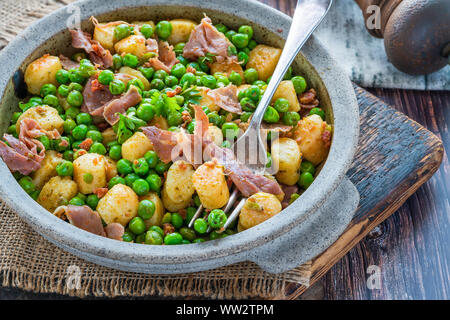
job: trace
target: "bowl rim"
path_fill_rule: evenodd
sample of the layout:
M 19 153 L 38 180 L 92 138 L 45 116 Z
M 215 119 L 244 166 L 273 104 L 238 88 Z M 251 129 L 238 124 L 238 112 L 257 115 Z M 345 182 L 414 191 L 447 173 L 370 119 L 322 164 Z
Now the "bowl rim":
M 301 52 L 317 72 L 324 84 L 331 101 L 334 119 L 334 134 L 328 157 L 320 173 L 312 185 L 303 194 L 300 199 L 274 217 L 250 229 L 224 239 L 194 244 L 180 248 L 176 246 L 153 246 L 122 242 L 98 236 L 78 228 L 57 218 L 39 205 L 20 188 L 3 161 L 0 161 L 0 176 L 5 177 L 0 183 L 0 197 L 26 221 L 35 230 L 56 242 L 83 252 L 108 258 L 137 263 L 158 264 L 189 263 L 215 259 L 253 249 L 269 242 L 289 231 L 316 211 L 326 199 L 337 187 L 345 175 L 351 164 L 356 150 L 359 132 L 359 113 L 353 87 L 349 79 L 316 38 L 312 36 Z M 199 0 L 135 0 L 131 2 L 124 0 L 111 0 L 107 2 L 99 2 L 95 0 L 80 0 L 57 10 L 34 23 L 25 30 L 0 52 L 0 65 L 6 67 L 0 79 L 0 93 L 3 100 L 7 84 L 23 61 L 45 41 L 65 29 L 64 17 L 67 17 L 67 7 L 77 6 L 91 9 L 87 15 L 82 9 L 82 21 L 93 15 L 104 14 L 125 7 L 158 6 L 170 7 L 177 6 L 195 7 L 204 10 L 218 11 L 260 24 L 261 14 L 270 18 L 264 26 L 272 32 L 283 30 L 280 34 L 285 40 L 291 21 L 290 17 L 279 11 L 255 0 L 229 0 L 226 4 L 221 0 L 210 0 L 206 2 Z M 52 32 L 42 35 L 49 25 L 53 26 Z M 40 38 L 39 44 L 28 40 Z

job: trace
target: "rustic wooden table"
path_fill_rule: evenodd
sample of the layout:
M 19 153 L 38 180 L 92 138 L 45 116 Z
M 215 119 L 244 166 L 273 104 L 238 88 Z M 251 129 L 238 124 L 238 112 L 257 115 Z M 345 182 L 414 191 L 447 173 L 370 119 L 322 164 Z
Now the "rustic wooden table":
M 442 139 L 446 150 L 443 162 L 437 173 L 414 194 L 410 197 L 400 209 L 377 227 L 334 266 L 325 276 L 302 295 L 299 299 L 450 299 L 450 251 L 448 247 L 450 240 L 450 202 L 450 166 L 447 150 L 450 150 L 450 135 L 448 129 L 450 122 L 450 92 L 376 89 L 367 89 L 372 93 L 430 130 Z M 0 288 L 0 299 L 10 299 L 61 298 L 54 295 L 39 295 L 8 288 Z M 367 283 L 369 266 L 377 266 L 381 272 L 380 289 L 369 289 Z M 289 14 L 293 12 L 294 0 L 261 0 L 261 1 Z

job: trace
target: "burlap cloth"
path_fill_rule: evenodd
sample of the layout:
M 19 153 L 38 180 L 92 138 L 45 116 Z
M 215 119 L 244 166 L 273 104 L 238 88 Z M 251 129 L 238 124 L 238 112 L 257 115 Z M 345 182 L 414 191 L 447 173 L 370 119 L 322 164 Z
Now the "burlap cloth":
M 87 262 L 60 249 L 47 241 L 35 232 L 0 200 L 0 275 L 2 279 L 2 285 L 19 288 L 29 291 L 44 293 L 58 293 L 81 297 L 92 295 L 109 297 L 154 295 L 179 297 L 188 296 L 198 296 L 214 298 L 246 298 L 255 297 L 272 298 L 283 297 L 286 283 L 299 283 L 308 285 L 310 276 L 310 263 L 283 274 L 275 275 L 266 273 L 253 263 L 245 262 L 205 272 L 170 276 L 166 275 L 150 275 L 118 271 Z M 44 15 L 74 0 L 0 0 L 0 49 L 4 46 L 27 26 Z M 75 288 L 69 285 L 74 266 L 79 267 L 81 287 Z

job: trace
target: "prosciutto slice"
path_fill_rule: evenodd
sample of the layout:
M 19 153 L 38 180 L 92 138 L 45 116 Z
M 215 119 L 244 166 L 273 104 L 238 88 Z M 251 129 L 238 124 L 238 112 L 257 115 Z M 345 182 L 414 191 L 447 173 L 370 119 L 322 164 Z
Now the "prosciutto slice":
M 155 150 L 159 157 L 164 163 L 168 163 L 181 155 L 182 149 L 177 147 L 178 141 L 178 134 L 175 132 L 168 131 L 160 129 L 155 126 L 148 127 L 143 127 L 142 130 L 143 132 L 152 143 Z
M 122 237 L 125 231 L 124 227 L 121 224 L 117 223 L 110 223 L 112 224 L 108 224 L 104 229 L 105 232 L 107 237 L 112 239 L 122 241 Z
M 8 167 L 12 172 L 19 172 L 24 175 L 28 175 L 32 172 L 40 168 L 40 161 L 38 155 L 30 151 L 25 144 L 16 138 L 11 135 L 5 134 L 4 139 L 8 142 L 9 146 L 1 140 L 0 143 L 0 156 Z
M 68 31 L 70 31 L 72 36 L 72 47 L 85 50 L 87 54 L 88 53 L 90 58 L 93 63 L 99 65 L 101 68 L 106 69 L 113 66 L 113 59 L 110 51 L 102 47 L 98 41 L 92 39 L 90 34 L 86 33 L 79 29 L 72 29 Z
M 190 36 L 189 40 L 186 44 L 183 50 L 183 56 L 188 59 L 195 60 L 206 55 L 208 53 L 214 55 L 219 62 L 229 58 L 228 53 L 228 48 L 231 44 L 228 39 L 213 26 L 210 17 L 204 17 L 199 25 L 195 27 Z M 234 55 L 233 59 L 237 59 Z
M 155 43 L 156 40 L 152 39 L 147 39 L 147 50 L 150 52 L 154 52 L 158 53 L 158 57 L 148 59 L 150 60 L 144 65 L 152 67 L 156 70 L 163 70 L 170 73 L 172 67 L 179 62 L 173 49 L 173 46 L 169 45 L 169 43 L 165 41 L 157 41 L 157 49 Z
M 88 112 L 92 115 L 96 110 L 103 107 L 108 103 L 114 99 L 114 95 L 109 90 L 108 86 L 101 85 L 98 81 L 98 75 L 93 75 L 95 76 L 90 77 L 84 88 L 83 93 L 83 104 L 81 108 L 83 112 Z M 103 110 L 99 110 L 96 114 L 103 115 Z
M 61 54 L 60 53 L 59 57 L 61 64 L 63 68 L 64 69 L 68 71 L 69 70 L 78 68 L 80 64 L 78 63 L 80 62 L 76 62 L 65 56 Z
M 113 100 L 104 106 L 103 112 L 103 116 L 107 122 L 111 125 L 113 125 L 119 121 L 119 117 L 116 113 L 124 114 L 129 108 L 134 106 L 141 102 L 142 98 L 139 92 L 135 86 L 130 86 L 130 88 L 126 94 L 117 99 Z
M 212 90 L 207 92 L 207 96 L 213 99 L 214 103 L 221 108 L 229 112 L 233 113 L 242 114 L 242 108 L 239 102 L 237 95 L 237 87 L 231 84 L 230 85 Z

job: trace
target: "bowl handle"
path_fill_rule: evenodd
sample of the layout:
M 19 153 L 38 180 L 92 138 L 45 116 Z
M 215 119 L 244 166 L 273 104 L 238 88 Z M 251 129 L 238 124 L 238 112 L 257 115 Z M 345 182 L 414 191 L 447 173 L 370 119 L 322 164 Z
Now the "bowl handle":
M 248 260 L 252 261 L 259 265 L 262 269 L 270 273 L 282 273 L 297 267 L 313 258 L 319 253 L 327 249 L 332 243 L 336 241 L 346 228 L 352 219 L 359 203 L 359 194 L 356 188 L 346 176 L 335 191 L 321 207 L 313 214 L 311 218 L 300 224 L 284 235 L 260 247 L 251 253 Z

